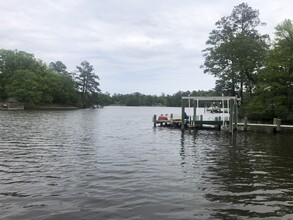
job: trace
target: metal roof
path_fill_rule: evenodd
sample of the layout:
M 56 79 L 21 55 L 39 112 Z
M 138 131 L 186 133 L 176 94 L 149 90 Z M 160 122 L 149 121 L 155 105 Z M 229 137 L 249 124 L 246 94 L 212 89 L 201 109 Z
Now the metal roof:
M 182 97 L 182 99 L 191 100 L 198 100 L 211 101 L 215 101 L 219 100 L 217 101 L 230 100 L 237 100 L 237 96 L 186 96 Z

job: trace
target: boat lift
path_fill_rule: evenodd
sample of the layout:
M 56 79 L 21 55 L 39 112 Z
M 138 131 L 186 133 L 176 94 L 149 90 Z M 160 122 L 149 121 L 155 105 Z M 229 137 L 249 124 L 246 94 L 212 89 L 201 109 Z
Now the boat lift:
M 220 125 L 220 120 L 210 121 L 203 121 L 203 119 L 201 115 L 200 120 L 197 120 L 196 113 L 196 109 L 199 108 L 201 103 L 208 101 L 216 101 L 221 102 L 222 106 L 222 126 L 224 126 L 226 121 L 223 115 L 225 107 L 225 102 L 227 103 L 226 105 L 228 110 L 229 116 L 229 120 L 228 122 L 229 126 L 229 130 L 232 134 L 234 129 L 237 129 L 238 117 L 238 101 L 240 101 L 240 99 L 235 96 L 186 96 L 182 97 L 182 102 L 181 123 L 181 129 L 184 130 L 185 128 L 185 121 L 184 123 L 185 115 L 185 100 L 188 100 L 188 104 L 190 108 L 191 102 L 192 100 L 193 102 L 193 118 L 191 118 L 188 126 L 190 127 L 194 127 L 199 124 L 201 125 L 206 123 L 209 124 L 215 124 Z

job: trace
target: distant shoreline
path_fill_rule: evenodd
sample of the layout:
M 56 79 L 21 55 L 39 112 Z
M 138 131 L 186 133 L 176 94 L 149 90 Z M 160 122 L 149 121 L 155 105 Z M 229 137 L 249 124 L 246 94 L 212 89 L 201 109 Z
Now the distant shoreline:
M 30 108 L 24 108 L 27 110 L 76 110 L 81 108 L 74 106 L 61 105 L 55 104 L 51 104 L 53 105 L 40 105 Z

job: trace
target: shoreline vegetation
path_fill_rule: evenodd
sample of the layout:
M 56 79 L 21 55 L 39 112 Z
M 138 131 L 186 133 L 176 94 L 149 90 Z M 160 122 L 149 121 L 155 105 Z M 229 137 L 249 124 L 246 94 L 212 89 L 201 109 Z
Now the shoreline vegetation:
M 94 72 L 94 68 L 88 61 L 84 61 L 78 66 L 76 66 L 76 70 L 72 72 L 68 72 L 66 66 L 60 61 L 52 62 L 48 65 L 39 59 L 36 59 L 33 54 L 22 51 L 0 49 L 0 101 L 5 106 L 0 106 L 0 107 L 11 106 L 13 108 L 21 103 L 26 109 L 36 108 L 39 106 L 48 106 L 48 108 L 52 108 L 52 104 L 56 105 L 69 106 L 75 106 L 79 108 L 84 108 L 94 106 L 99 102 L 98 97 L 100 92 L 99 85 L 99 77 Z
M 46 105 L 40 105 L 36 106 L 33 108 L 30 109 L 33 110 L 72 110 L 81 109 L 75 106 L 66 105 L 58 104 L 54 104 L 48 105 L 48 104 Z
M 25 109 L 69 109 L 88 108 L 99 105 L 104 106 L 110 105 L 127 106 L 156 106 L 177 107 L 181 106 L 182 96 L 236 96 L 240 98 L 239 117 L 247 117 L 253 120 L 271 120 L 278 117 L 285 122 L 293 122 L 293 24 L 292 20 L 287 19 L 276 26 L 274 39 L 272 43 L 269 36 L 260 34 L 257 28 L 265 24 L 259 20 L 259 11 L 251 8 L 246 3 L 242 4 L 235 6 L 230 16 L 222 17 L 215 25 L 215 29 L 210 32 L 209 37 L 206 43 L 207 48 L 202 51 L 205 59 L 204 63 L 201 67 L 204 73 L 214 75 L 217 79 L 214 89 L 207 91 L 179 91 L 171 95 L 145 95 L 138 92 L 130 94 L 111 94 L 101 92 L 99 88 L 99 77 L 94 72 L 93 66 L 88 61 L 83 61 L 73 72 L 69 72 L 64 64 L 60 61 L 52 62 L 48 65 L 39 59 L 35 58 L 33 54 L 22 51 L 0 49 L 0 103 L 4 103 L 10 99 L 14 99 L 23 104 Z M 218 105 L 221 103 L 208 103 L 207 105 Z

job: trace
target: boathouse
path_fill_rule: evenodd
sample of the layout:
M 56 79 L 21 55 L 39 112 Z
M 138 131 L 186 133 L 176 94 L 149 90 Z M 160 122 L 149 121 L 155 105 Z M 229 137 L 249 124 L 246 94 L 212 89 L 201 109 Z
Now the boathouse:
M 5 102 L 0 103 L 0 109 L 5 110 L 20 110 L 24 109 L 24 105 L 23 103 L 18 101 L 14 98 L 9 98 L 4 101 Z

